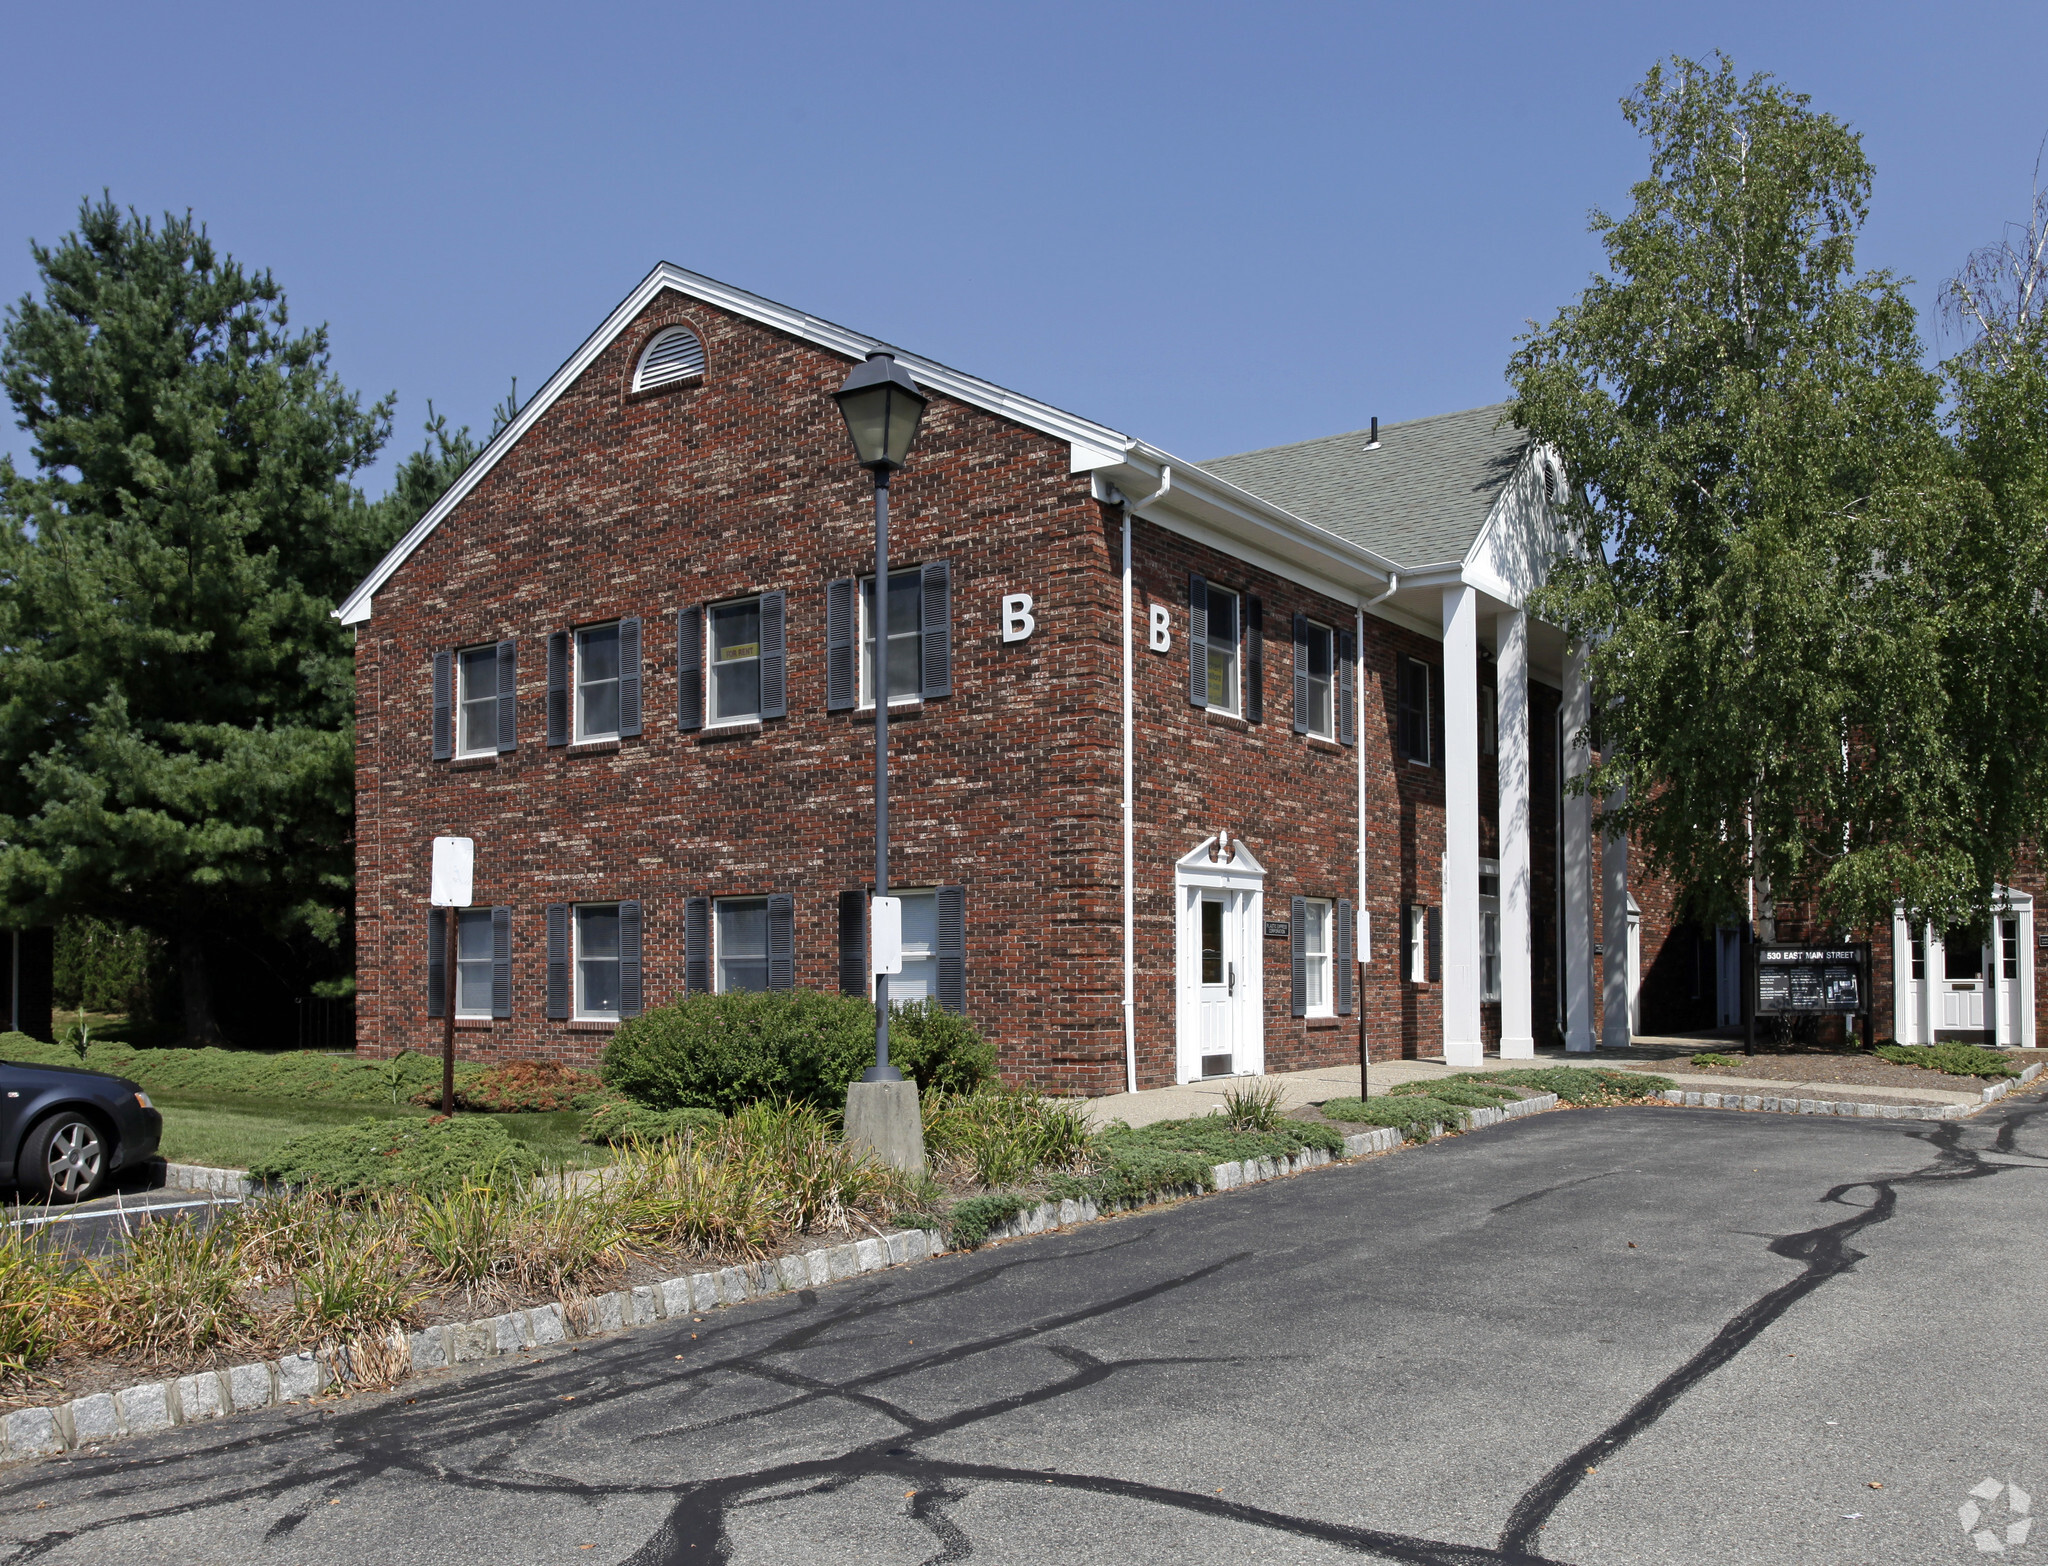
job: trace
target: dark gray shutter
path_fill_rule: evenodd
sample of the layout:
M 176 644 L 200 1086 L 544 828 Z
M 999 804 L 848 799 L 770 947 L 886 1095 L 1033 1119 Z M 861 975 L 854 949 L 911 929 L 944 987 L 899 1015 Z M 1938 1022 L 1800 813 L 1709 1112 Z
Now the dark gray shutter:
M 571 1011 L 569 908 L 567 904 L 547 904 L 545 909 L 547 954 L 545 1015 L 550 1020 L 567 1020 Z
M 453 750 L 453 653 L 437 651 L 432 658 L 432 728 L 431 732 L 432 760 L 449 760 Z
M 685 900 L 685 992 L 691 994 L 711 993 L 713 987 L 712 978 L 710 916 L 710 899 L 706 897 L 692 897 Z
M 856 582 L 849 577 L 828 583 L 826 614 L 827 685 L 826 706 L 828 711 L 851 709 L 856 705 L 858 693 L 858 648 L 856 644 L 857 620 L 855 606 Z
M 940 886 L 936 893 L 936 946 L 938 1002 L 943 1010 L 964 1015 L 966 1011 L 964 962 L 965 948 L 964 905 L 964 886 Z
M 759 709 L 762 719 L 786 717 L 787 712 L 786 687 L 786 594 L 779 591 L 761 595 L 759 606 Z
M 1291 1015 L 1302 1018 L 1306 1015 L 1307 967 L 1307 954 L 1304 948 L 1303 935 L 1306 919 L 1306 898 L 1298 896 L 1291 899 L 1290 926 L 1291 980 Z
M 1294 668 L 1293 687 L 1294 713 L 1293 732 L 1305 734 L 1310 732 L 1309 712 L 1311 701 L 1308 636 L 1309 628 L 1306 616 L 1297 612 L 1293 617 Z
M 838 900 L 838 939 L 839 985 L 842 994 L 868 995 L 868 942 L 867 925 L 868 893 L 860 887 L 841 890 Z
M 642 904 L 637 900 L 624 900 L 618 906 L 620 965 L 619 1015 L 623 1018 L 638 1016 L 643 1009 Z
M 547 645 L 546 742 L 550 748 L 568 745 L 570 734 L 570 638 L 567 632 L 550 633 Z
M 512 974 L 511 969 L 511 908 L 506 906 L 492 907 L 493 958 L 491 1002 L 492 1017 L 502 1019 L 511 1017 Z
M 922 697 L 927 698 L 950 696 L 952 692 L 950 637 L 950 569 L 947 560 L 924 563 L 921 573 Z
M 1411 734 L 1412 687 L 1414 663 L 1403 654 L 1396 659 L 1396 750 L 1398 759 L 1408 760 L 1412 757 Z
M 1444 674 L 1441 665 L 1427 665 L 1428 717 L 1428 765 L 1435 766 L 1442 765 L 1445 726 L 1444 709 Z
M 496 658 L 497 697 L 496 704 L 497 750 L 501 753 L 516 751 L 517 744 L 517 642 L 508 638 L 497 643 Z
M 1264 672 L 1263 605 L 1261 598 L 1250 597 L 1245 600 L 1245 633 L 1247 677 L 1246 715 L 1248 723 L 1261 724 L 1263 720 Z
M 1442 932 L 1441 907 L 1433 906 L 1427 909 L 1426 919 L 1428 982 L 1440 984 L 1442 976 Z
M 639 735 L 643 732 L 642 713 L 642 624 L 638 617 L 622 618 L 618 627 L 619 679 L 619 733 L 622 737 Z
M 1398 959 L 1398 977 L 1403 982 L 1414 982 L 1412 936 L 1413 919 L 1412 915 L 1413 905 L 1404 903 L 1399 906 L 1399 929 L 1397 933 Z
M 1356 637 L 1353 631 L 1343 631 L 1336 636 L 1338 660 L 1333 694 L 1338 706 L 1337 730 L 1340 743 L 1348 746 L 1356 744 Z
M 698 606 L 690 606 L 677 611 L 678 725 L 684 732 L 702 728 L 704 700 L 703 671 L 703 609 Z
M 1207 706 L 1208 675 L 1207 658 L 1208 624 L 1207 583 L 1203 575 L 1191 573 L 1189 591 L 1188 655 L 1189 659 L 1189 699 L 1192 705 L 1203 708 Z
M 1356 962 L 1352 903 L 1346 898 L 1336 902 L 1335 1009 L 1339 1015 L 1349 1015 L 1353 1012 Z
M 445 1013 L 448 979 L 448 935 L 449 911 L 444 908 L 430 908 L 428 932 L 427 999 L 427 1016 L 442 1017 Z
M 767 900 L 768 949 L 767 988 L 772 991 L 794 990 L 793 933 L 793 895 L 785 893 L 770 894 Z

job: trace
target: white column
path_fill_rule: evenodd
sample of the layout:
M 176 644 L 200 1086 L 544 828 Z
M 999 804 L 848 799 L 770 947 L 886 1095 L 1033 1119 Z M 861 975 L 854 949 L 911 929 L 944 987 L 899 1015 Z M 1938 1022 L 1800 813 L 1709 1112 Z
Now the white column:
M 1629 996 L 1628 841 L 1626 834 L 1603 835 L 1602 848 L 1603 892 L 1603 1010 L 1601 1046 L 1626 1050 L 1632 1042 Z M 1604 809 L 1616 809 L 1626 804 L 1626 789 L 1617 789 L 1604 801 Z
M 1564 974 L 1567 1049 L 1572 1052 L 1590 1052 L 1595 1048 L 1592 1027 L 1592 936 L 1591 796 L 1567 793 L 1563 802 L 1564 828 L 1563 876 Z M 1590 695 L 1582 650 L 1575 646 L 1568 650 L 1562 713 L 1565 782 L 1568 786 L 1589 771 L 1590 751 L 1579 738 L 1590 717 Z
M 1445 830 L 1442 1000 L 1445 1061 L 1452 1066 L 1470 1068 L 1483 1062 L 1480 1022 L 1479 921 L 1479 845 L 1477 607 L 1475 590 L 1464 585 L 1443 590 L 1445 756 Z
M 1534 1058 L 1531 935 L 1530 826 L 1530 750 L 1526 612 L 1519 610 L 1497 616 L 1499 857 L 1502 1024 L 1501 1058 Z

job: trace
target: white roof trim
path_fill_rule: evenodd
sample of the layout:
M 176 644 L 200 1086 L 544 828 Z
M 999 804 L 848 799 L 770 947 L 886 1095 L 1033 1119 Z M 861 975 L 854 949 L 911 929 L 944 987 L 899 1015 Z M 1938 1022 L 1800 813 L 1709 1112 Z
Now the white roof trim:
M 860 361 L 877 348 L 888 348 L 924 388 L 1004 417 L 1048 435 L 1103 454 L 1127 452 L 1135 443 L 1119 432 L 839 326 L 664 262 L 659 263 L 544 385 L 455 482 L 333 613 L 346 625 L 364 624 L 371 618 L 373 596 L 581 374 L 664 290 L 673 290 Z

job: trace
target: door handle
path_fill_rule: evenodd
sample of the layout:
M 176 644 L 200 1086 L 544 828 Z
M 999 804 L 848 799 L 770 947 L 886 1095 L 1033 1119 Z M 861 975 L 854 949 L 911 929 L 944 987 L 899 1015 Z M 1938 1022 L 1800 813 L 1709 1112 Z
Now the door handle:
M 1235 981 L 1235 963 L 1233 961 L 1227 964 L 1228 986 L 1227 993 L 1234 997 Z

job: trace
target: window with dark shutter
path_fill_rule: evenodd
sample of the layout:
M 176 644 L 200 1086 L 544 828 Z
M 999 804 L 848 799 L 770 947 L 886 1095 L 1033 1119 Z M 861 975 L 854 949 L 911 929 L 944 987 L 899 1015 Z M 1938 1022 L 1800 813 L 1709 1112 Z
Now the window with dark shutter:
M 685 900 L 685 992 L 691 994 L 707 994 L 712 992 L 711 934 L 711 900 L 707 897 L 692 897 Z
M 926 562 L 921 568 L 920 617 L 922 636 L 922 696 L 926 699 L 949 696 L 952 692 L 950 641 L 950 569 L 947 560 Z
M 702 728 L 704 701 L 703 672 L 703 609 L 698 606 L 689 606 L 677 611 L 678 725 L 685 732 Z
M 498 642 L 496 650 L 497 681 L 496 694 L 496 748 L 501 753 L 514 752 L 517 746 L 516 640 L 508 639 Z
M 844 994 L 865 996 L 869 993 L 867 913 L 868 909 L 868 893 L 859 887 L 841 890 L 838 896 L 838 966 L 840 991 Z
M 547 644 L 546 745 L 550 747 L 566 746 L 570 740 L 570 637 L 568 632 L 550 633 Z
M 453 752 L 454 681 L 453 672 L 453 653 L 444 651 L 435 653 L 432 659 L 432 725 L 431 734 L 432 760 L 449 760 Z
M 1208 589 L 1205 577 L 1197 573 L 1191 573 L 1189 581 L 1188 688 L 1190 703 L 1199 708 L 1207 708 L 1209 693 L 1208 650 Z
M 1306 735 L 1314 731 L 1313 715 L 1314 702 L 1310 678 L 1309 622 L 1305 614 L 1297 613 L 1293 616 L 1293 693 L 1294 709 L 1293 732 Z
M 1355 631 L 1343 631 L 1338 636 L 1337 702 L 1338 706 L 1338 738 L 1343 745 L 1350 746 L 1356 743 L 1356 709 L 1357 701 L 1356 672 L 1357 652 Z
M 444 1017 L 448 991 L 448 944 L 449 910 L 442 908 L 430 908 L 428 922 L 427 1013 L 428 1017 Z
M 964 1015 L 966 1011 L 964 962 L 965 946 L 964 910 L 964 886 L 939 886 L 936 891 L 936 933 L 937 997 L 940 1007 L 951 1013 Z
M 1405 657 L 1400 660 L 1400 743 L 1402 758 L 1426 766 L 1433 765 L 1437 727 L 1433 710 L 1438 705 L 1434 667 L 1419 660 Z
M 641 1012 L 643 1003 L 642 930 L 642 904 L 636 899 L 618 903 L 619 959 L 619 993 L 618 1014 L 621 1019 L 637 1016 Z
M 767 897 L 767 988 L 771 991 L 789 991 L 794 989 L 793 932 L 793 894 L 779 893 Z
M 1433 905 L 1427 911 L 1427 945 L 1428 981 L 1433 984 L 1442 982 L 1442 909 Z
M 1401 982 L 1415 982 L 1414 965 L 1414 943 L 1412 934 L 1414 927 L 1414 905 L 1403 903 L 1400 908 L 1398 975 Z
M 1355 944 L 1353 924 L 1353 905 L 1349 899 L 1338 899 L 1336 906 L 1336 1010 L 1339 1015 L 1350 1015 L 1353 1011 L 1356 973 Z
M 1263 723 L 1264 670 L 1263 603 L 1259 597 L 1248 597 L 1245 601 L 1245 624 L 1247 681 L 1245 715 L 1248 722 L 1255 725 Z
M 547 951 L 546 990 L 546 1017 L 551 1020 L 569 1019 L 571 1007 L 569 905 L 557 903 L 545 905 Z
M 491 1016 L 502 1019 L 511 1017 L 512 974 L 511 969 L 511 909 L 504 905 L 491 908 L 492 952 Z
M 1306 1017 L 1308 1002 L 1308 954 L 1304 941 L 1307 918 L 1307 898 L 1299 896 L 1291 898 L 1290 923 L 1291 976 L 1291 1014 L 1296 1017 Z
M 779 591 L 761 595 L 760 601 L 759 700 L 761 719 L 780 718 L 787 716 L 786 679 L 786 594 Z
M 622 737 L 638 736 L 643 732 L 642 713 L 642 621 L 637 617 L 626 617 L 618 621 L 619 687 L 617 733 Z
M 826 705 L 828 711 L 852 709 L 857 704 L 858 693 L 856 584 L 853 578 L 830 581 L 827 590 L 826 622 L 827 680 Z

